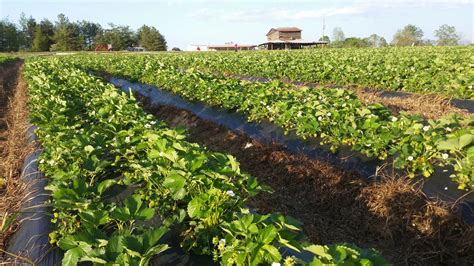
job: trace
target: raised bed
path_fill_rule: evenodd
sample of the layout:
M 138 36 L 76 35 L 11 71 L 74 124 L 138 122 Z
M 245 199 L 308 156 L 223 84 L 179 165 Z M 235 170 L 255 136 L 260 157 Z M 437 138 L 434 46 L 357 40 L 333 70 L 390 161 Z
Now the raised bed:
M 125 91 L 130 90 L 150 99 L 151 104 L 160 105 L 167 105 L 190 111 L 203 119 L 211 121 L 235 131 L 243 133 L 248 136 L 264 143 L 277 143 L 282 145 L 287 149 L 295 153 L 302 153 L 311 158 L 318 159 L 322 159 L 337 165 L 341 168 L 347 170 L 355 171 L 366 178 L 376 180 L 379 178 L 377 174 L 382 166 L 381 162 L 378 160 L 371 159 L 351 151 L 348 148 L 342 149 L 335 154 L 330 152 L 328 147 L 319 145 L 319 141 L 315 139 L 303 141 L 294 134 L 285 135 L 283 131 L 279 127 L 267 122 L 258 123 L 248 122 L 247 118 L 243 115 L 238 113 L 231 113 L 221 109 L 209 107 L 200 103 L 188 102 L 181 97 L 160 89 L 154 86 L 130 82 L 124 79 L 113 77 L 109 79 L 111 83 Z M 466 196 L 464 192 L 457 189 L 457 185 L 449 178 L 449 173 L 445 173 L 439 169 L 430 178 L 424 181 L 423 190 L 428 196 L 434 199 L 440 199 L 453 202 L 461 198 L 460 207 L 460 214 L 467 223 L 474 225 L 474 195 L 470 194 Z

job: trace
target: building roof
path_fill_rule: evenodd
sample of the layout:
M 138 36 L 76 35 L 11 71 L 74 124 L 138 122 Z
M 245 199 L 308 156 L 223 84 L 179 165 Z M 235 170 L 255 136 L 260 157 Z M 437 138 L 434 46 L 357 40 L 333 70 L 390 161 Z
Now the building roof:
M 293 40 L 276 40 L 268 41 L 264 43 L 263 43 L 259 45 L 274 43 L 283 43 L 300 44 L 327 44 L 327 42 L 325 41 L 313 41 L 300 39 L 297 39 Z
M 236 44 L 234 43 L 230 44 L 224 44 L 212 45 L 208 45 L 208 48 L 234 48 Z M 248 44 L 237 44 L 237 47 L 256 47 L 256 45 Z
M 284 32 L 301 32 L 302 30 L 297 27 L 280 27 L 276 28 L 271 28 L 267 34 L 268 36 L 271 32 L 275 31 Z

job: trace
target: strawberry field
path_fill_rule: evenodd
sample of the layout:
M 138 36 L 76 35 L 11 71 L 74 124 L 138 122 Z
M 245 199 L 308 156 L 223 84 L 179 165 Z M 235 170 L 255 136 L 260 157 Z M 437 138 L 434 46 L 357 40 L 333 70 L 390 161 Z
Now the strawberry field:
M 47 216 L 52 225 L 47 235 L 51 250 L 59 250 L 62 266 L 89 263 L 96 265 L 156 265 L 173 252 L 203 256 L 207 264 L 242 265 L 373 265 L 436 263 L 461 264 L 473 261 L 474 231 L 462 218 L 456 204 L 436 202 L 422 193 L 420 184 L 434 176 L 449 179 L 462 194 L 474 190 L 474 116 L 468 112 L 454 113 L 438 118 L 427 118 L 420 114 L 394 110 L 380 103 L 367 103 L 350 89 L 325 87 L 311 88 L 290 84 L 282 79 L 329 84 L 367 86 L 378 89 L 437 94 L 464 99 L 473 99 L 474 72 L 468 65 L 474 59 L 472 47 L 438 48 L 387 48 L 374 50 L 332 49 L 317 51 L 238 53 L 165 53 L 149 55 L 111 54 L 88 54 L 28 58 L 23 66 L 22 77 L 27 84 L 30 122 L 34 126 L 39 150 L 38 169 L 47 179 L 46 191 L 51 195 L 44 203 L 49 209 Z M 190 104 L 196 103 L 230 115 L 237 114 L 256 125 L 268 123 L 301 140 L 323 147 L 334 153 L 344 149 L 387 168 L 390 173 L 374 173 L 368 181 L 354 169 L 349 171 L 334 163 L 293 153 L 278 143 L 261 143 L 242 132 L 236 132 L 179 106 L 153 105 L 151 99 L 127 87 L 119 88 L 109 83 L 111 76 L 150 86 L 148 90 L 162 90 Z M 236 74 L 272 78 L 270 82 L 256 82 L 239 79 Z
M 451 97 L 466 99 L 474 99 L 474 70 L 469 66 L 474 60 L 474 47 L 407 47 L 403 48 L 359 49 L 350 48 L 340 49 L 326 49 L 298 51 L 270 51 L 262 53 L 214 53 L 202 54 L 194 53 L 163 56 L 167 62 L 177 66 L 191 67 L 215 73 L 227 73 L 259 77 L 273 78 L 307 82 L 315 82 L 323 85 L 327 84 L 346 85 L 351 84 L 361 86 L 387 90 L 423 93 L 437 93 Z
M 437 166 L 442 170 L 455 169 L 451 176 L 459 185 L 459 189 L 474 189 L 474 121 L 472 116 L 461 117 L 456 114 L 438 119 L 427 120 L 420 116 L 406 113 L 392 114 L 389 109 L 380 104 L 365 105 L 349 90 L 323 88 L 315 90 L 304 88 L 295 90 L 294 86 L 285 84 L 277 80 L 270 83 L 242 82 L 238 79 L 209 74 L 191 68 L 184 71 L 175 66 L 162 62 L 162 56 L 139 57 L 133 56 L 105 56 L 103 57 L 77 57 L 72 60 L 78 65 L 98 71 L 106 71 L 111 74 L 154 85 L 171 91 L 191 101 L 203 102 L 211 106 L 217 106 L 231 111 L 242 112 L 252 121 L 268 120 L 282 127 L 287 131 L 293 131 L 302 138 L 317 138 L 324 144 L 329 144 L 333 152 L 342 146 L 346 146 L 369 157 L 375 157 L 381 160 L 392 159 L 396 168 L 405 169 L 411 178 L 419 174 L 425 177 L 431 176 Z

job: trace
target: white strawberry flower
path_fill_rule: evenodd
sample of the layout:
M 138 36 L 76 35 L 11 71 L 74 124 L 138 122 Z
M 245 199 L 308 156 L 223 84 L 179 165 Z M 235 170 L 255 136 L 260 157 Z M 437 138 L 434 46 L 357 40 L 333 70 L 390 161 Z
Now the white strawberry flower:
M 125 139 L 125 143 L 129 143 L 130 142 L 130 138 L 128 135 Z
M 408 156 L 407 159 L 409 161 L 413 161 L 414 157 L 412 156 Z
M 430 126 L 424 126 L 423 128 L 423 132 L 424 130 L 425 132 L 429 130 L 430 128 Z
M 247 149 L 253 146 L 253 144 L 249 142 L 247 143 L 246 144 L 244 148 L 245 149 Z
M 282 265 L 278 262 L 274 262 L 270 265 L 273 266 L 280 266 Z
M 392 117 L 391 120 L 393 122 L 395 122 L 399 119 L 396 117 Z
M 226 190 L 226 194 L 230 196 L 230 197 L 234 197 L 235 195 L 235 194 L 232 190 L 228 190 L 227 192 Z
M 443 160 L 444 158 L 445 160 L 449 158 L 449 155 L 447 153 L 443 153 L 442 156 Z
M 327 115 L 329 117 L 333 114 L 330 112 L 328 112 Z
M 320 121 L 322 120 L 322 117 L 318 117 L 317 120 Z
M 149 123 L 145 124 L 145 126 L 144 127 L 148 129 L 151 128 L 151 124 L 147 124 Z

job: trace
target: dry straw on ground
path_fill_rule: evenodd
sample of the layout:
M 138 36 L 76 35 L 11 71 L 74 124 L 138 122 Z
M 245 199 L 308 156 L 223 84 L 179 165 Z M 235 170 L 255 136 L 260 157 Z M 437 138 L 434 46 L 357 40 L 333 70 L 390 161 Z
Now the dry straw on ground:
M 0 70 L 0 120 L 4 122 L 0 130 L 0 176 L 5 182 L 0 188 L 0 225 L 4 225 L 10 216 L 17 214 L 23 203 L 28 198 L 27 185 L 20 180 L 21 168 L 26 155 L 33 151 L 32 145 L 27 145 L 26 132 L 28 128 L 27 93 L 26 83 L 21 79 L 21 62 L 16 62 Z M 9 226 L 5 226 L 0 233 L 0 251 L 5 249 L 5 245 L 8 239 L 15 230 L 18 223 L 14 222 Z M 4 259 L 3 252 L 0 252 L 0 262 Z

